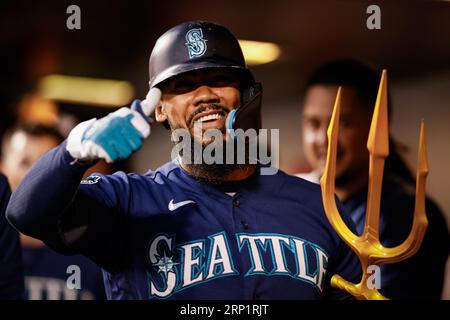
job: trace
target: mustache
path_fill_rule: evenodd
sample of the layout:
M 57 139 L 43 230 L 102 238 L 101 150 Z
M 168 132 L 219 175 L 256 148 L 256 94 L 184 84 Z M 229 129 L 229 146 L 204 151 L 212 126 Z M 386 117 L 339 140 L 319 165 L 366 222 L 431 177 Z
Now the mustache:
M 213 104 L 209 105 L 203 105 L 201 106 L 192 113 L 189 117 L 187 122 L 189 125 L 190 128 L 193 124 L 193 120 L 195 116 L 206 111 L 213 110 L 218 110 L 223 112 L 223 116 L 226 116 L 229 112 L 229 110 L 223 106 L 216 104 Z

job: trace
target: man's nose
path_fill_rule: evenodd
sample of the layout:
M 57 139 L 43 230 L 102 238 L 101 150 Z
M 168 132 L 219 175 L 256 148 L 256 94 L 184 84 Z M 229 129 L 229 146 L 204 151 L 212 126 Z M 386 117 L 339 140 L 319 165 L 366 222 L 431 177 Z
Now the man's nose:
M 206 85 L 202 85 L 195 90 L 194 95 L 193 102 L 194 106 L 199 106 L 203 104 L 210 103 L 218 103 L 220 100 L 220 98 L 214 90 L 210 87 Z
M 318 130 L 317 131 L 315 137 L 316 144 L 323 147 L 327 147 L 328 140 L 327 133 L 327 129 L 326 127 L 322 127 Z

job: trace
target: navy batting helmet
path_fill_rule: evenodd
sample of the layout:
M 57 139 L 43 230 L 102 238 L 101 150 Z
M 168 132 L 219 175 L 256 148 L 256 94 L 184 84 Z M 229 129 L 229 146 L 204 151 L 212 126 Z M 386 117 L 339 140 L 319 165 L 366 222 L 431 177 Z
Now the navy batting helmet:
M 208 68 L 229 68 L 237 71 L 241 79 L 245 82 L 253 83 L 253 75 L 246 66 L 243 54 L 237 39 L 224 27 L 210 22 L 200 21 L 194 21 L 178 25 L 165 32 L 157 41 L 152 51 L 149 62 L 149 79 L 150 88 L 157 86 L 164 81 L 181 74 L 196 70 Z
M 245 129 L 253 128 L 258 130 L 261 126 L 261 108 L 262 88 L 261 84 L 256 82 L 251 72 L 246 66 L 244 57 L 238 41 L 234 35 L 224 27 L 207 21 L 193 21 L 178 25 L 165 32 L 157 41 L 152 51 L 149 62 L 149 78 L 150 90 L 167 80 L 179 75 L 196 70 L 212 68 L 224 68 L 235 71 L 240 80 L 242 92 L 242 103 L 240 107 L 229 113 L 226 123 L 227 128 L 234 132 L 235 129 Z M 167 121 L 163 123 L 168 130 L 169 128 Z

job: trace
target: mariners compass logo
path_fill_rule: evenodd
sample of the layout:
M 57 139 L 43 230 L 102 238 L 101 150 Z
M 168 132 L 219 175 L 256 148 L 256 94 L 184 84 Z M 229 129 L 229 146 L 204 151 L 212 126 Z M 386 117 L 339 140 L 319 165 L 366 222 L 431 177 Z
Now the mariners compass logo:
M 186 40 L 187 42 L 185 43 L 188 49 L 189 58 L 192 59 L 192 58 L 201 57 L 206 51 L 207 47 L 206 43 L 207 39 L 203 39 L 203 35 L 202 30 L 203 29 L 197 28 L 193 29 L 190 29 L 186 34 Z

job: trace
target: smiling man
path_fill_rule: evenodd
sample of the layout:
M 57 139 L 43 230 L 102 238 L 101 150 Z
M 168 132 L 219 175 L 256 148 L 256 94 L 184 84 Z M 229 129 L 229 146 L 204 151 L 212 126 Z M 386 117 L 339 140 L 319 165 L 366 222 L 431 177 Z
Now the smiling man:
M 256 165 L 248 162 L 239 164 L 235 162 L 226 164 L 226 162 L 207 164 L 203 161 L 194 164 L 195 157 L 194 150 L 201 150 L 201 158 L 207 146 L 215 145 L 220 148 L 216 151 L 226 154 L 226 148 L 234 148 L 232 137 L 227 133 L 226 124 L 228 114 L 234 109 L 241 104 L 241 91 L 252 86 L 252 76 L 243 69 L 236 70 L 218 65 L 206 72 L 202 69 L 183 73 L 171 80 L 162 82 L 160 86 L 162 93 L 161 103 L 155 110 L 156 121 L 169 123 L 170 130 L 190 134 L 187 142 L 182 146 L 191 151 L 186 154 L 181 154 L 184 160 L 179 163 L 186 171 L 201 179 L 211 183 L 216 183 L 225 180 L 243 180 L 256 170 Z M 222 139 L 215 140 L 209 133 L 215 130 L 221 135 Z M 256 118 L 260 117 L 258 109 L 254 115 Z M 245 151 L 248 159 L 249 143 Z M 179 141 L 175 138 L 175 144 Z
M 327 131 L 331 117 L 338 87 L 342 85 L 341 96 L 341 117 L 338 140 L 336 166 L 336 192 L 356 226 L 358 234 L 362 235 L 364 229 L 368 189 L 369 153 L 366 146 L 381 73 L 374 70 L 358 61 L 352 60 L 333 61 L 318 68 L 307 81 L 302 109 L 302 119 L 303 147 L 306 159 L 313 170 L 309 173 L 298 175 L 318 184 L 324 170 L 328 146 Z M 381 293 L 392 299 L 440 299 L 442 290 L 445 264 L 450 248 L 449 236 L 444 215 L 434 201 L 427 197 L 426 204 L 426 212 L 428 220 L 428 227 L 419 251 L 409 259 L 396 263 L 381 266 Z M 380 210 L 380 240 L 385 247 L 393 247 L 402 244 L 412 229 L 415 200 L 415 180 L 399 153 L 397 146 L 390 136 L 389 155 L 386 159 L 382 190 Z
M 295 299 L 349 298 L 346 294 L 330 287 L 330 277 L 337 272 L 352 281 L 359 281 L 360 269 L 357 258 L 332 229 L 324 213 L 319 187 L 301 179 L 287 175 L 279 170 L 272 170 L 270 175 L 262 174 L 264 167 L 257 163 L 186 162 L 186 148 L 173 161 L 143 175 L 118 172 L 112 175 L 95 174 L 80 182 L 84 172 L 99 158 L 112 162 L 129 157 L 150 133 L 148 118 L 142 113 L 147 104 L 135 101 L 130 108 L 122 108 L 101 119 L 93 119 L 79 124 L 70 134 L 66 142 L 42 157 L 30 172 L 13 195 L 7 210 L 8 220 L 24 233 L 42 240 L 57 251 L 68 254 L 83 253 L 103 268 L 107 294 L 110 299 Z M 174 132 L 181 130 L 189 134 L 187 145 L 194 144 L 205 150 L 212 145 L 235 140 L 234 128 L 259 130 L 261 85 L 254 81 L 252 73 L 247 68 L 237 39 L 224 27 L 208 22 L 181 23 L 158 38 L 150 58 L 150 93 L 158 88 L 162 93 L 155 110 L 156 120 Z M 212 139 L 206 134 L 212 131 L 220 133 Z M 175 140 L 176 146 L 182 142 Z

